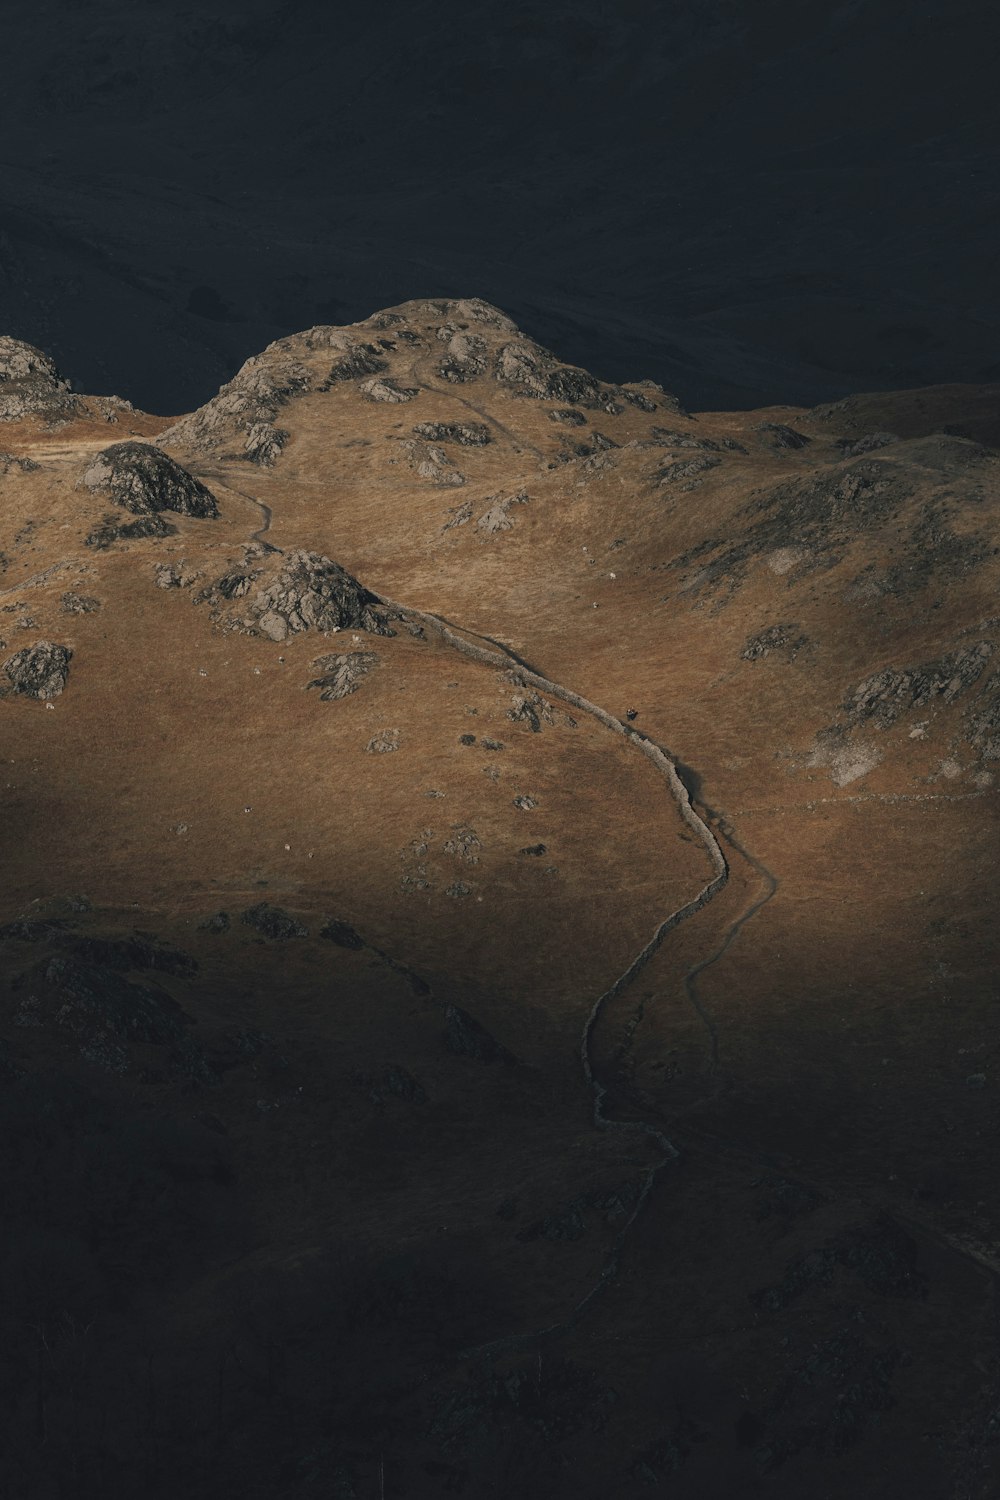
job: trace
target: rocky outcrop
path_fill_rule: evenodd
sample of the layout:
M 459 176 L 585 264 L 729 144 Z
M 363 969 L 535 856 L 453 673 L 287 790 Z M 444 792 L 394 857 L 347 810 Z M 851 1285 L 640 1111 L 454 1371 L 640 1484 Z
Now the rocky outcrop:
M 416 435 L 433 443 L 453 442 L 462 446 L 483 446 L 491 441 L 489 428 L 485 423 L 471 422 L 426 422 L 417 425 L 412 429 Z
M 476 523 L 477 529 L 484 537 L 513 529 L 515 519 L 509 515 L 511 506 L 521 506 L 529 503 L 529 496 L 523 490 L 507 496 L 499 495 L 489 497 L 490 501 L 489 507 L 479 518 Z
M 26 416 L 69 417 L 81 407 L 81 401 L 71 393 L 69 382 L 63 378 L 52 360 L 40 350 L 26 343 L 8 336 L 0 336 L 0 420 L 17 420 Z
M 441 446 L 414 439 L 404 441 L 404 447 L 410 466 L 419 477 L 441 487 L 451 487 L 460 486 L 465 483 L 465 477 L 454 465 Z
M 483 337 L 460 330 L 453 324 L 447 324 L 438 330 L 437 337 L 447 343 L 446 354 L 437 367 L 437 373 L 450 384 L 463 383 L 483 375 L 487 369 L 488 346 Z
M 100 609 L 100 601 L 92 596 L 86 596 L 71 592 L 65 592 L 61 598 L 62 613 L 73 614 L 83 614 L 94 613 Z
M 388 363 L 382 352 L 376 345 L 369 343 L 361 343 L 348 350 L 331 366 L 326 382 L 318 388 L 327 391 L 333 384 L 378 374 L 388 369 Z
M 113 968 L 60 956 L 50 960 L 45 970 L 45 979 L 54 989 L 60 1003 L 55 1019 L 59 1025 L 79 1033 L 96 1027 L 124 1040 L 161 1045 L 180 1040 L 193 1021 L 168 994 L 147 984 L 139 985 L 126 980 Z
M 285 941 L 298 937 L 308 936 L 308 930 L 285 910 L 262 901 L 254 906 L 243 911 L 240 921 L 271 940 Z
M 842 438 L 837 440 L 836 445 L 840 452 L 841 457 L 847 458 L 860 456 L 868 452 L 875 451 L 897 442 L 898 438 L 893 433 L 877 431 L 857 438 Z
M 260 355 L 247 360 L 235 377 L 221 388 L 217 396 L 195 412 L 182 418 L 158 436 L 159 443 L 200 453 L 222 453 L 226 456 L 241 457 L 259 465 L 268 466 L 274 463 L 288 438 L 288 433 L 276 425 L 275 419 L 281 407 L 294 395 L 309 390 L 313 381 L 310 372 L 291 352 L 289 340 L 279 340 Z
M 82 484 L 91 491 L 107 493 L 116 504 L 137 515 L 152 515 L 167 511 L 198 518 L 216 518 L 219 513 L 217 501 L 209 489 L 161 449 L 142 442 L 128 441 L 110 446 L 92 459 L 83 473 Z
M 360 390 L 365 400 L 375 403 L 399 404 L 411 401 L 419 395 L 419 388 L 402 386 L 391 378 L 384 376 L 376 376 L 361 383 Z
M 67 646 L 47 641 L 39 641 L 19 651 L 5 663 L 4 670 L 14 693 L 42 700 L 49 700 L 60 695 L 67 685 L 72 649 Z
M 982 641 L 973 646 L 961 649 L 942 658 L 905 669 L 885 668 L 859 684 L 845 701 L 844 707 L 853 722 L 867 721 L 882 729 L 888 728 L 909 711 L 923 707 L 936 698 L 946 705 L 953 701 L 982 674 L 993 652 L 990 642 Z
M 214 619 L 224 628 L 262 635 L 276 642 L 310 629 L 329 634 L 349 627 L 381 635 L 395 634 L 387 622 L 391 614 L 359 582 L 328 557 L 302 550 L 283 555 L 258 545 L 245 548 L 243 563 L 198 593 L 196 601 L 210 603 Z
M 808 436 L 784 424 L 765 421 L 754 425 L 754 431 L 760 435 L 759 440 L 763 446 L 773 451 L 789 450 L 793 451 L 801 449 L 812 441 Z
M 114 514 L 106 516 L 85 538 L 85 544 L 99 551 L 108 550 L 115 542 L 148 539 L 160 539 L 177 533 L 177 527 L 164 520 L 162 514 L 143 516 L 133 522 L 121 522 Z
M 375 652 L 352 652 L 343 654 L 320 657 L 313 662 L 313 666 L 319 669 L 321 674 L 307 684 L 308 689 L 320 689 L 321 701 L 335 701 L 346 697 L 356 692 L 363 678 L 377 665 L 378 658 Z
M 772 653 L 781 651 L 789 660 L 794 660 L 800 650 L 809 643 L 805 634 L 796 634 L 798 626 L 791 624 L 776 624 L 749 638 L 741 654 L 742 660 L 755 661 L 763 659 Z
M 8 452 L 0 452 L 0 476 L 5 476 L 10 473 L 25 473 L 36 472 L 41 468 L 40 464 L 28 457 L 19 456 Z

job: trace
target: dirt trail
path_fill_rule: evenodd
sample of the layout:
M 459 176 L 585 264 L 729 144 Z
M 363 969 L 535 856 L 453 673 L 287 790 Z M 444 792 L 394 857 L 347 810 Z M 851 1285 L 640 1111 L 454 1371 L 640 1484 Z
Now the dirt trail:
M 593 1096 L 593 1119 L 598 1128 L 642 1134 L 654 1142 L 661 1154 L 658 1162 L 647 1170 L 637 1201 L 618 1234 L 602 1267 L 599 1278 L 566 1317 L 546 1327 L 504 1337 L 466 1352 L 464 1358 L 498 1352 L 567 1330 L 617 1272 L 621 1253 L 631 1228 L 643 1210 L 661 1170 L 680 1153 L 657 1125 L 645 1120 L 615 1120 L 605 1112 L 606 1087 L 595 1074 L 591 1058 L 591 1044 L 595 1029 L 607 1006 L 636 980 L 672 930 L 704 908 L 728 882 L 729 866 L 718 839 L 696 810 L 675 762 L 653 741 L 580 695 L 528 667 L 513 651 L 464 627 L 453 627 L 436 614 L 408 607 L 382 595 L 380 603 L 430 627 L 444 642 L 476 661 L 504 670 L 515 669 L 523 681 L 594 717 L 609 730 L 626 738 L 651 760 L 666 782 L 683 820 L 704 846 L 713 874 L 692 899 L 666 916 L 622 974 L 595 1000 L 584 1022 L 580 1046 L 581 1066 Z M 774 892 L 771 888 L 732 924 L 718 950 L 707 960 L 692 967 L 684 977 L 688 994 L 704 1018 L 704 1012 L 689 987 L 699 973 L 722 956 L 741 928 Z M 487 639 L 498 651 L 475 643 Z M 713 1065 L 716 1050 L 714 1028 L 710 1027 L 713 1044 Z

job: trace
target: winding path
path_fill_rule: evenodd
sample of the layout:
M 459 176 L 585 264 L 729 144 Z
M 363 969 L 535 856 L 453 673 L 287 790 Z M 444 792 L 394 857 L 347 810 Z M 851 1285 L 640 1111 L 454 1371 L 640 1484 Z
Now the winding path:
M 425 625 L 445 643 L 476 662 L 502 670 L 515 669 L 520 680 L 593 717 L 607 729 L 625 738 L 650 759 L 665 781 L 682 818 L 706 851 L 712 876 L 690 900 L 667 915 L 621 975 L 595 1000 L 583 1023 L 580 1045 L 581 1067 L 593 1097 L 592 1116 L 597 1128 L 644 1135 L 655 1143 L 661 1159 L 646 1171 L 638 1197 L 604 1260 L 598 1279 L 563 1319 L 545 1327 L 509 1335 L 463 1352 L 464 1359 L 499 1352 L 568 1330 L 617 1272 L 624 1243 L 650 1196 L 659 1173 L 681 1153 L 658 1126 L 647 1120 L 616 1120 L 605 1112 L 607 1089 L 594 1072 L 591 1039 L 604 1012 L 634 981 L 656 954 L 671 931 L 705 907 L 729 882 L 729 865 L 718 838 L 698 811 L 674 760 L 658 744 L 596 704 L 547 677 L 501 641 L 459 625 L 442 616 L 375 594 L 381 606 Z M 685 995 L 710 1035 L 710 1073 L 717 1072 L 718 1040 L 716 1025 L 699 999 L 697 978 L 724 955 L 742 928 L 774 894 L 778 881 L 739 844 L 719 815 L 706 808 L 729 844 L 766 880 L 766 890 L 729 925 L 721 942 L 709 957 L 692 966 L 684 976 Z M 206 471 L 255 507 L 263 519 L 261 527 L 252 534 L 254 540 L 272 548 L 263 538 L 273 522 L 270 508 L 217 472 Z
M 660 1151 L 660 1160 L 648 1170 L 634 1207 L 616 1236 L 596 1282 L 563 1319 L 545 1327 L 506 1336 L 463 1352 L 464 1359 L 498 1352 L 567 1330 L 617 1272 L 621 1251 L 663 1168 L 679 1156 L 679 1151 L 659 1127 L 647 1120 L 617 1120 L 605 1113 L 606 1087 L 595 1074 L 591 1054 L 592 1035 L 604 1011 L 639 975 L 659 949 L 670 932 L 709 904 L 729 880 L 729 866 L 719 840 L 697 810 L 673 760 L 653 741 L 587 699 L 529 667 L 517 654 L 493 639 L 451 624 L 441 616 L 402 604 L 383 595 L 376 596 L 383 606 L 426 625 L 447 644 L 477 662 L 504 670 L 514 667 L 520 680 L 596 718 L 603 726 L 627 739 L 646 755 L 664 778 L 683 820 L 703 845 L 709 860 L 711 876 L 694 897 L 664 918 L 626 969 L 594 1002 L 584 1022 L 580 1045 L 581 1066 L 593 1097 L 593 1121 L 601 1129 L 643 1134 L 654 1142 Z M 721 957 L 743 926 L 772 895 L 777 884 L 768 872 L 769 888 L 730 926 L 723 941 L 711 957 L 690 969 L 684 979 L 688 997 L 710 1031 L 713 1072 L 717 1057 L 716 1031 L 693 989 L 697 976 Z M 760 870 L 756 862 L 734 843 L 740 853 Z M 495 650 L 476 642 L 488 640 Z

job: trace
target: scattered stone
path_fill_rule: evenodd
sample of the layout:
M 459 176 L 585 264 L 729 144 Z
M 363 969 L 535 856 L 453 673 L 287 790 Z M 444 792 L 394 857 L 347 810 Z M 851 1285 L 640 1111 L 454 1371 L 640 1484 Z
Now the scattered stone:
M 489 751 L 494 752 L 505 750 L 505 743 L 490 738 L 484 737 L 481 742 L 483 748 Z
M 526 724 L 533 733 L 541 732 L 542 724 L 555 725 L 555 714 L 551 704 L 532 691 L 525 694 L 514 696 L 513 705 L 507 712 L 507 716 L 512 722 Z
M 62 612 L 69 614 L 88 614 L 98 611 L 101 606 L 99 600 L 93 597 L 81 595 L 71 592 L 65 592 L 61 598 L 61 604 Z
M 158 447 L 140 442 L 126 441 L 105 449 L 90 461 L 82 476 L 82 483 L 89 491 L 106 491 L 117 504 L 137 515 L 152 515 L 165 511 L 198 518 L 217 518 L 219 513 L 217 501 L 209 489 Z
M 518 851 L 521 856 L 541 857 L 547 853 L 547 847 L 543 842 L 535 845 L 529 846 L 522 848 Z
M 374 652 L 355 651 L 347 654 L 326 656 L 315 659 L 313 664 L 322 674 L 308 683 L 307 689 L 319 688 L 321 701 L 332 701 L 342 699 L 354 693 L 363 679 L 377 665 L 378 657 Z
M 455 881 L 445 889 L 444 895 L 453 898 L 463 898 L 469 896 L 472 892 L 472 887 L 466 883 L 461 881 Z
M 333 918 L 327 918 L 321 927 L 319 933 L 320 937 L 346 949 L 359 950 L 365 947 L 364 940 L 351 925 L 344 921 Z
M 484 446 L 492 440 L 489 429 L 485 423 L 471 422 L 425 422 L 416 425 L 413 430 L 417 436 L 433 443 L 453 442 L 461 446 Z
M 466 746 L 471 746 L 476 744 L 478 738 L 473 734 L 466 733 L 459 736 L 459 743 Z
M 517 796 L 513 800 L 513 805 L 521 810 L 531 810 L 538 805 L 536 800 L 530 795 L 525 794 Z
M 259 932 L 268 939 L 283 941 L 308 936 L 308 930 L 287 912 L 282 908 L 273 906 L 266 902 L 262 902 L 242 912 L 241 922 Z
M 399 742 L 400 730 L 396 728 L 384 728 L 377 731 L 375 735 L 370 739 L 365 748 L 368 753 L 382 754 L 393 753 L 399 749 Z
M 584 413 L 573 408 L 556 408 L 549 412 L 549 420 L 564 425 L 577 427 L 586 425 L 587 419 Z
M 5 663 L 4 670 L 12 685 L 13 693 L 41 700 L 48 700 L 60 695 L 67 685 L 72 649 L 66 646 L 47 641 L 38 641 L 19 651 Z
M 478 852 L 482 847 L 481 842 L 473 828 L 460 824 L 455 824 L 452 830 L 452 836 L 446 840 L 443 846 L 444 852 L 455 856 L 470 864 L 479 864 L 479 856 Z

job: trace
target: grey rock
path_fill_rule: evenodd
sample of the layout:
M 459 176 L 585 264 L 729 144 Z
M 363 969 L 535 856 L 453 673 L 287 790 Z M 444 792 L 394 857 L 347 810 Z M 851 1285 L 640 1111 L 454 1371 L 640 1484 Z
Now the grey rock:
M 404 440 L 403 446 L 410 464 L 419 477 L 427 480 L 439 486 L 447 487 L 462 486 L 465 482 L 465 477 L 454 465 L 444 450 L 438 445 L 419 440 Z
M 167 564 L 159 564 L 154 567 L 155 580 L 158 587 L 164 589 L 189 587 L 201 577 L 200 571 L 190 569 L 186 563 L 182 561 L 177 563 Z
M 491 438 L 489 428 L 485 423 L 471 422 L 425 422 L 415 426 L 413 430 L 416 435 L 433 443 L 452 442 L 462 446 L 483 446 L 490 442 Z
M 122 522 L 112 513 L 106 516 L 85 538 L 85 544 L 99 551 L 108 550 L 115 542 L 137 540 L 160 539 L 177 534 L 177 527 L 163 519 L 162 514 L 142 516 L 133 522 Z
M 365 748 L 368 753 L 383 754 L 396 752 L 399 748 L 399 738 L 400 732 L 398 728 L 384 728 L 377 731 L 368 742 Z
M 270 940 L 286 941 L 294 938 L 308 936 L 308 930 L 285 910 L 264 901 L 241 912 L 241 922 L 257 931 Z
M 419 395 L 419 388 L 400 386 L 395 380 L 384 376 L 377 376 L 362 382 L 360 389 L 363 396 L 366 400 L 377 403 L 399 404 L 411 401 Z
M 243 566 L 235 568 L 199 593 L 197 601 L 211 604 L 214 619 L 227 628 L 260 635 L 277 642 L 310 629 L 328 634 L 346 628 L 381 635 L 395 634 L 387 622 L 391 615 L 366 588 L 327 556 L 301 550 L 286 555 L 260 548 L 247 548 Z
M 378 657 L 374 652 L 352 652 L 344 654 L 319 657 L 312 664 L 321 671 L 321 675 L 309 682 L 308 689 L 319 688 L 322 702 L 342 699 L 354 693 L 363 679 L 377 665 Z
M 487 361 L 487 345 L 485 339 L 478 335 L 460 330 L 452 325 L 439 330 L 438 337 L 446 336 L 447 348 L 445 356 L 438 366 L 438 374 L 449 383 L 464 383 L 485 373 Z
M 61 604 L 62 612 L 69 614 L 86 614 L 98 611 L 101 606 L 99 600 L 91 596 L 86 596 L 67 591 L 61 598 Z
M 549 411 L 549 420 L 564 425 L 577 427 L 586 425 L 587 419 L 584 413 L 573 408 L 557 408 Z
M 311 387 L 311 374 L 291 352 L 287 341 L 278 340 L 259 355 L 247 360 L 234 377 L 205 406 L 174 424 L 158 436 L 158 443 L 213 454 L 236 445 L 236 455 L 262 465 L 273 465 L 288 436 L 275 422 L 278 411 L 296 394 L 306 391 Z
M 67 685 L 70 662 L 74 653 L 70 647 L 42 640 L 22 649 L 6 662 L 4 670 L 13 687 L 14 693 L 42 700 L 48 700 L 60 695 Z
M 0 477 L 13 472 L 22 474 L 38 471 L 41 465 L 34 460 L 6 452 L 0 452 Z
M 784 652 L 790 660 L 794 660 L 798 653 L 808 643 L 808 639 L 804 634 L 794 635 L 798 627 L 792 624 L 776 624 L 749 638 L 741 654 L 741 658 L 748 661 L 754 661 L 763 659 L 773 652 L 780 651 Z
M 961 649 L 942 658 L 904 669 L 886 668 L 866 679 L 855 688 L 845 702 L 844 707 L 854 722 L 869 721 L 883 729 L 890 727 L 901 715 L 923 706 L 937 698 L 946 704 L 951 703 L 980 677 L 993 652 L 992 643 L 981 641 L 975 645 Z
M 89 462 L 81 481 L 88 490 L 106 492 L 119 505 L 137 515 L 152 515 L 167 511 L 199 518 L 217 518 L 219 511 L 215 497 L 208 488 L 159 448 L 142 442 L 128 441 L 108 447 Z
M 24 342 L 8 336 L 0 336 L 0 420 L 15 420 L 32 415 L 43 415 L 49 418 L 69 418 L 82 409 L 82 402 L 71 393 L 69 382 L 63 378 L 52 360 L 40 350 Z
M 526 492 L 522 490 L 510 495 L 496 495 L 489 497 L 489 507 L 478 519 L 476 524 L 478 532 L 485 536 L 490 536 L 513 529 L 514 519 L 510 514 L 511 507 L 529 504 L 529 498 Z
M 685 460 L 675 460 L 661 466 L 652 476 L 654 482 L 659 485 L 676 485 L 683 491 L 688 491 L 694 488 L 708 472 L 719 466 L 722 461 L 720 457 L 708 454 L 694 458 Z
M 332 385 L 359 378 L 378 374 L 388 369 L 388 362 L 378 347 L 370 343 L 361 343 L 352 348 L 333 364 L 329 372 L 326 385 L 320 387 L 321 390 L 328 389 Z

